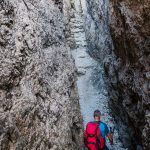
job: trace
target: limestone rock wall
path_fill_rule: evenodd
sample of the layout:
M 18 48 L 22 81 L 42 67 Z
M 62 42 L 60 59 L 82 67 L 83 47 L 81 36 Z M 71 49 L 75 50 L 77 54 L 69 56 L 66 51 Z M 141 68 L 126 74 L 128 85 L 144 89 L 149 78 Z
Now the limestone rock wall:
M 121 1 L 115 0 L 110 0 L 109 8 L 110 19 L 109 24 L 110 22 L 110 29 L 114 45 L 114 52 L 117 57 L 117 61 L 113 62 L 113 61 L 110 62 L 111 66 L 107 68 L 109 77 L 111 84 L 111 89 L 112 89 L 110 93 L 113 104 L 121 104 L 124 111 L 126 115 L 121 117 L 127 125 L 132 127 L 132 134 L 131 136 L 133 140 L 133 144 L 139 144 L 143 145 L 144 149 L 150 149 L 150 80 L 149 76 L 150 72 L 150 15 L 150 1 L 146 0 L 142 1 L 138 1 L 132 0 L 133 1 L 125 0 Z M 114 74 L 112 74 L 112 67 L 113 65 Z M 120 108 L 120 112 L 122 111 Z
M 112 114 L 116 119 L 116 126 L 119 130 L 121 139 L 125 147 L 127 147 L 130 149 L 137 149 L 139 148 L 150 149 L 150 105 L 150 80 L 149 76 L 150 72 L 150 16 L 150 2 L 147 0 L 141 1 L 131 0 L 133 1 L 125 0 L 120 1 L 118 0 L 113 0 L 105 1 L 97 0 L 93 1 L 91 0 L 87 0 L 87 10 L 88 14 L 86 20 L 86 36 L 88 43 L 89 50 L 90 55 L 99 61 L 104 65 L 105 72 L 108 78 L 107 82 L 110 99 L 110 106 L 112 110 Z
M 108 0 L 103 1 L 101 0 L 94 0 L 96 1 L 91 0 L 87 0 L 87 13 L 85 21 L 85 28 L 86 36 L 88 47 L 89 51 L 88 49 L 89 54 L 99 61 L 102 62 L 104 59 L 109 57 L 109 55 L 112 55 L 112 46 L 113 48 L 111 37 L 109 32 L 108 23 L 109 16 L 108 15 Z
M 64 19 L 66 31 L 65 29 L 65 36 L 67 41 L 67 45 L 68 44 L 70 48 L 75 48 L 76 46 L 76 45 L 75 41 L 74 36 L 71 32 L 71 23 L 70 25 L 71 18 L 75 18 L 75 13 L 74 15 L 75 11 L 75 7 L 74 2 L 73 0 L 63 0 L 63 9 Z
M 81 149 L 82 119 L 80 113 L 78 99 L 78 95 L 76 90 L 74 70 L 75 68 L 70 53 L 70 51 L 65 42 L 63 16 L 61 12 L 62 4 L 55 1 L 49 0 L 0 0 L 0 150 L 26 150 L 35 149 L 46 150 L 50 149 L 55 150 L 68 150 Z

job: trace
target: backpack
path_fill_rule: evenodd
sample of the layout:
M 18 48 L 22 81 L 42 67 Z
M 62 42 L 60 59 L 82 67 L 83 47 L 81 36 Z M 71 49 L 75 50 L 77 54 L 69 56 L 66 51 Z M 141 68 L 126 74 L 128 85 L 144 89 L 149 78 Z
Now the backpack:
M 99 127 L 99 123 L 93 122 L 89 122 L 86 127 L 86 129 L 84 135 L 84 142 L 86 147 L 90 150 L 99 150 L 103 149 L 105 145 L 105 141 L 103 137 L 101 135 Z

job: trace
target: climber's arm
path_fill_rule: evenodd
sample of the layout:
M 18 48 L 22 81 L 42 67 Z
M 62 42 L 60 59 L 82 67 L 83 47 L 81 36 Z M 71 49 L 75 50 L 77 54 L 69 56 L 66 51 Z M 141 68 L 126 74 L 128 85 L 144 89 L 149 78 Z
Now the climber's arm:
M 113 137 L 111 133 L 108 133 L 107 136 L 109 140 L 111 145 L 113 144 Z

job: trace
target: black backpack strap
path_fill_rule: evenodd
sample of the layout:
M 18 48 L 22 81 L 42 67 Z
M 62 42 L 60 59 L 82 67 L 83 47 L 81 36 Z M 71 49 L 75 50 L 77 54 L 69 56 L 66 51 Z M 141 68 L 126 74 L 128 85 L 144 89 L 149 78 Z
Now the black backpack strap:
M 97 122 L 95 120 L 96 125 L 97 123 L 96 134 L 98 129 L 99 128 L 100 122 L 101 121 Z
M 97 150 L 102 150 L 100 149 L 99 144 L 100 143 L 100 137 L 97 136 L 97 138 L 96 138 L 96 148 L 97 148 Z M 96 135 L 97 135 L 97 130 L 98 130 L 100 124 L 100 121 L 97 123 L 97 130 L 96 130 Z M 99 136 L 101 136 L 101 131 L 100 131 L 100 135 Z M 100 129 L 99 129 L 100 130 Z

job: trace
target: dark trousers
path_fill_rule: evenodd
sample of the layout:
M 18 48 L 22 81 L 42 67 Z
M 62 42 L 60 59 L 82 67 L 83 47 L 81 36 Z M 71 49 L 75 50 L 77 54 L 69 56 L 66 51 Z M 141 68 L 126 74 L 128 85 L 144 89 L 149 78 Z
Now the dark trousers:
M 105 145 L 106 146 L 102 149 L 105 150 L 109 150 L 107 146 Z
M 107 146 L 105 145 L 106 146 L 102 149 L 100 150 L 109 150 Z M 89 150 L 93 149 L 91 148 L 92 149 L 87 149 Z M 86 147 L 85 150 L 87 150 Z

